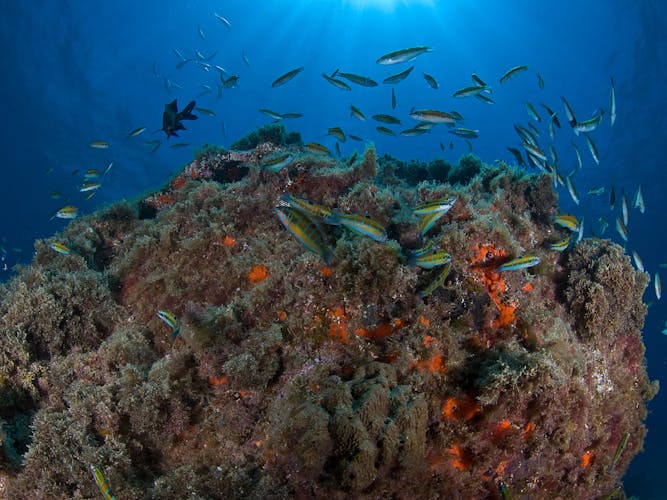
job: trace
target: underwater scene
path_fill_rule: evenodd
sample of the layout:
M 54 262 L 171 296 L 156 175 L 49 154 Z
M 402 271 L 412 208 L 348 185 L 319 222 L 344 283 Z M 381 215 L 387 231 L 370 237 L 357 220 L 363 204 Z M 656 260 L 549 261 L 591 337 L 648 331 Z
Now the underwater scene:
M 554 499 L 662 499 L 667 401 L 659 386 L 666 374 L 667 315 L 660 277 L 667 278 L 666 159 L 667 4 L 657 0 L 528 1 L 400 0 L 199 0 L 156 2 L 54 0 L 46 2 L 5 2 L 0 22 L 3 110 L 0 251 L 0 498 L 15 499 Z

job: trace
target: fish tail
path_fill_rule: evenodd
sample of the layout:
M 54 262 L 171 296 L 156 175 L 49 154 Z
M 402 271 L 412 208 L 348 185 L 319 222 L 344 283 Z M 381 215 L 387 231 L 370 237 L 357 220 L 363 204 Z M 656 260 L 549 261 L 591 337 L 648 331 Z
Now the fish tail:
M 177 118 L 177 120 L 195 120 L 199 118 L 196 115 L 192 114 L 192 112 L 195 106 L 195 101 L 191 101 L 182 111 L 178 113 Z

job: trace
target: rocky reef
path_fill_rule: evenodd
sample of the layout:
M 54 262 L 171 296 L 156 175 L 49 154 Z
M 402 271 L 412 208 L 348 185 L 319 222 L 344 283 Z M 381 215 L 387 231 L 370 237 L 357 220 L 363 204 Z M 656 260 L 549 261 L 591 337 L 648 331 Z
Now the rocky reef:
M 441 160 L 426 164 L 377 157 L 372 145 L 356 158 L 337 159 L 306 149 L 294 135 L 277 129 L 260 131 L 238 143 L 253 149 L 232 151 L 210 148 L 201 153 L 162 189 L 134 203 L 120 203 L 71 222 L 62 233 L 36 244 L 35 260 L 0 290 L 0 492 L 7 498 L 93 498 L 100 495 L 89 466 L 97 464 L 117 498 L 502 498 L 591 498 L 622 493 L 621 477 L 645 440 L 646 403 L 658 389 L 647 377 L 641 332 L 647 307 L 641 302 L 648 276 L 633 269 L 623 249 L 609 241 L 586 238 L 562 253 L 549 248 L 569 232 L 554 225 L 558 199 L 547 175 L 529 175 L 505 164 L 487 165 L 468 155 L 456 166 Z M 328 264 L 285 229 L 274 212 L 285 192 L 342 213 L 368 216 L 387 229 L 385 243 L 321 221 L 312 222 L 334 256 Z M 413 206 L 447 196 L 456 196 L 454 207 L 421 238 Z M 428 243 L 451 254 L 451 272 L 410 266 L 413 252 Z M 499 272 L 498 265 L 529 253 L 542 261 L 529 269 Z M 259 167 L 267 157 L 288 151 L 292 162 L 276 173 Z M 173 330 L 155 314 L 159 310 L 174 313 L 181 328 Z M 50 249 L 53 241 L 72 249 L 68 256 Z M 445 275 L 444 283 L 427 295 L 422 292 Z

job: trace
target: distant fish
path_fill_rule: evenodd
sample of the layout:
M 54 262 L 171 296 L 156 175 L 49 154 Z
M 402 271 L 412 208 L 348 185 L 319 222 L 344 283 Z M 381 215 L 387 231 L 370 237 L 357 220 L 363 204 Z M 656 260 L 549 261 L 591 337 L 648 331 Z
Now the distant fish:
M 403 71 L 385 78 L 382 82 L 384 84 L 396 84 L 406 79 L 415 67 L 411 66 Z
M 572 109 L 567 100 L 563 95 L 561 98 L 566 112 L 566 116 L 568 121 L 572 128 L 573 127 L 574 127 L 577 122 L 576 118 Z
M 612 185 L 610 192 L 610 196 L 609 201 L 610 207 L 612 210 L 615 206 L 616 198 L 615 189 Z
M 325 146 L 319 143 L 315 142 L 310 142 L 305 145 L 306 150 L 311 153 L 320 154 L 331 155 L 331 151 Z
M 181 148 L 185 148 L 190 146 L 190 143 L 181 142 L 179 143 L 173 143 L 169 146 L 172 148 L 176 149 Z
M 325 242 L 323 237 L 316 224 L 312 222 L 309 218 L 298 210 L 290 207 L 276 207 L 274 210 L 280 221 L 287 230 L 307 249 L 317 254 L 323 259 L 325 263 L 329 264 L 332 259 L 332 254 Z
M 528 255 L 511 260 L 503 264 L 496 269 L 497 272 L 511 271 L 516 270 L 520 270 L 536 266 L 541 263 L 541 259 L 536 256 Z
M 393 87 L 392 86 L 391 93 L 391 105 L 393 111 L 396 107 L 397 103 L 396 95 Z
M 350 85 L 343 81 L 327 75 L 323 73 L 322 76 L 326 81 L 335 87 L 344 90 L 350 91 L 351 89 Z
M 143 133 L 147 128 L 148 127 L 142 126 L 140 127 L 139 127 L 130 132 L 127 137 L 130 138 L 135 137 Z
M 592 138 L 586 133 L 584 133 L 584 136 L 586 140 L 590 153 L 595 162 L 599 165 L 600 164 L 598 152 L 597 148 Z
M 229 29 L 231 29 L 232 26 L 230 22 L 224 17 L 216 13 L 214 13 L 214 16 L 219 20 Z
M 96 140 L 98 141 L 93 141 L 89 143 L 89 147 L 96 149 L 108 149 L 110 145 L 108 141 Z
M 457 119 L 451 114 L 446 112 L 428 109 L 416 110 L 413 109 L 410 113 L 410 117 L 416 120 L 425 122 L 436 123 L 455 124 Z
M 355 233 L 372 238 L 376 241 L 381 242 L 386 241 L 387 235 L 384 227 L 373 219 L 369 217 L 353 214 L 342 214 L 337 212 L 333 212 L 323 219 L 325 223 L 333 225 L 341 225 L 347 229 Z
M 535 121 L 539 122 L 543 121 L 542 120 L 540 116 L 531 102 L 526 102 L 526 108 L 530 117 L 534 119 Z
M 593 117 L 590 118 L 590 119 L 575 123 L 572 128 L 577 135 L 581 132 L 590 132 L 594 130 L 598 127 L 601 122 L 602 118 L 604 114 L 604 110 L 600 108 Z
M 250 62 L 245 52 L 245 50 L 242 50 L 241 54 L 244 64 L 248 67 L 250 67 Z
M 575 204 L 579 205 L 580 201 L 579 197 L 574 184 L 571 178 L 571 176 L 567 176 L 565 182 L 566 180 L 566 186 L 569 193 L 572 199 L 575 203 Z
M 572 141 L 571 140 L 571 144 L 575 152 L 576 157 L 577 161 L 577 165 L 578 169 L 582 169 L 583 164 L 580 152 L 576 144 Z
M 644 214 L 645 212 L 645 207 L 643 195 L 642 191 L 641 186 L 638 186 L 638 188 L 635 194 L 633 205 L 634 209 L 639 209 L 640 213 Z
M 485 91 L 489 92 L 493 91 L 491 89 L 486 82 L 475 73 L 474 72 L 471 76 L 472 81 L 478 86 L 485 87 Z
M 338 75 L 358 85 L 368 87 L 375 87 L 379 84 L 370 78 L 361 75 L 350 73 L 339 72 Z
M 396 137 L 397 135 L 394 131 L 384 126 L 376 126 L 376 130 L 380 133 L 387 136 Z
M 626 242 L 628 241 L 628 235 L 626 226 L 621 218 L 617 217 L 616 220 L 616 227 L 617 231 L 623 240 Z
M 459 127 L 449 130 L 449 133 L 465 138 L 470 139 L 478 138 L 479 130 L 468 129 Z
M 621 194 L 621 206 L 622 218 L 625 225 L 627 226 L 629 221 L 629 207 L 627 197 L 624 191 L 624 189 Z
M 519 166 L 525 166 L 525 161 L 524 161 L 520 151 L 518 149 L 511 147 L 506 148 L 511 152 Z
M 78 209 L 74 206 L 70 205 L 66 205 L 60 209 L 55 212 L 51 217 L 51 219 L 56 218 L 68 219 L 72 219 L 76 218 L 79 214 Z
M 611 78 L 610 103 L 610 122 L 611 126 L 613 126 L 616 120 L 616 101 L 615 97 L 614 80 L 612 76 Z
M 202 40 L 206 40 L 206 37 L 203 30 L 201 26 L 198 26 L 198 33 L 200 37 Z
M 328 129 L 328 135 L 330 135 L 337 139 L 337 140 L 341 142 L 345 142 L 346 141 L 346 137 L 344 132 L 341 127 L 336 126 L 338 127 L 332 127 Z
M 439 87 L 437 80 L 432 76 L 430 74 L 424 73 L 423 72 L 423 77 L 426 82 L 432 89 L 437 90 Z
M 507 71 L 499 80 L 501 84 L 505 83 L 510 79 L 514 77 L 518 74 L 528 69 L 528 66 L 524 65 L 520 65 L 512 68 Z
M 540 90 L 544 89 L 544 80 L 541 74 L 539 73 L 537 73 L 537 77 L 538 87 Z
M 200 107 L 195 107 L 194 110 L 198 112 L 206 115 L 211 117 L 216 116 L 216 113 L 213 111 L 209 109 Z
M 479 93 L 474 95 L 474 97 L 482 101 L 487 104 L 493 104 L 496 102 L 484 93 Z
M 361 111 L 361 110 L 353 105 L 350 105 L 350 116 L 353 116 L 357 118 L 362 121 L 366 121 L 366 117 L 365 116 Z
M 264 108 L 260 108 L 259 111 L 264 114 L 274 119 L 275 120 L 281 120 L 284 118 L 283 114 L 277 112 L 269 109 Z
M 431 47 L 421 46 L 419 47 L 407 48 L 393 51 L 383 55 L 376 60 L 376 64 L 387 65 L 391 65 L 410 61 L 422 54 L 434 51 Z
M 80 187 L 79 192 L 88 192 L 95 191 L 101 187 L 101 183 L 97 182 L 88 182 L 90 183 L 85 183 Z
M 602 187 L 594 188 L 588 190 L 587 193 L 588 195 L 597 196 L 604 194 L 605 190 L 605 188 L 603 185 Z
M 191 113 L 195 106 L 195 101 L 191 101 L 183 110 L 179 112 L 177 106 L 177 101 L 175 98 L 173 101 L 165 105 L 163 116 L 163 125 L 162 130 L 166 133 L 167 139 L 172 136 L 178 137 L 176 131 L 185 130 L 185 128 L 180 121 L 184 120 L 195 120 L 199 118 Z
M 272 155 L 267 157 L 263 159 L 260 165 L 260 169 L 275 173 L 279 171 L 283 168 L 289 165 L 293 161 L 293 156 L 289 153 L 279 153 L 281 154 Z
M 401 120 L 391 115 L 385 114 L 374 114 L 376 115 L 372 115 L 372 118 L 377 121 L 382 123 L 391 124 L 401 124 Z
M 654 275 L 654 288 L 656 299 L 659 300 L 661 299 L 661 281 L 659 273 L 656 272 Z
M 637 251 L 633 250 L 632 253 L 633 260 L 637 269 L 642 272 L 646 271 L 645 270 L 644 266 L 643 261 L 637 252 Z
M 273 81 L 271 86 L 274 88 L 285 84 L 291 80 L 301 72 L 303 71 L 304 67 L 299 67 L 285 73 L 277 78 L 277 79 Z
M 453 93 L 453 97 L 459 98 L 473 96 L 477 95 L 486 90 L 488 88 L 483 86 L 476 85 L 474 86 L 469 86 L 458 90 Z

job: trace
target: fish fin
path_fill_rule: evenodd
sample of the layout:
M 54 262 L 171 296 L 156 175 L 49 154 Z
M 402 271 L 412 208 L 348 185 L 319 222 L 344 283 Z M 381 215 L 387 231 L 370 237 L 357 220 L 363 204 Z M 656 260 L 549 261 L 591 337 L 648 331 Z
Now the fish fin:
M 182 111 L 177 114 L 177 120 L 195 120 L 199 118 L 196 115 L 192 114 L 192 110 L 194 109 L 195 105 L 195 101 L 191 101 Z

